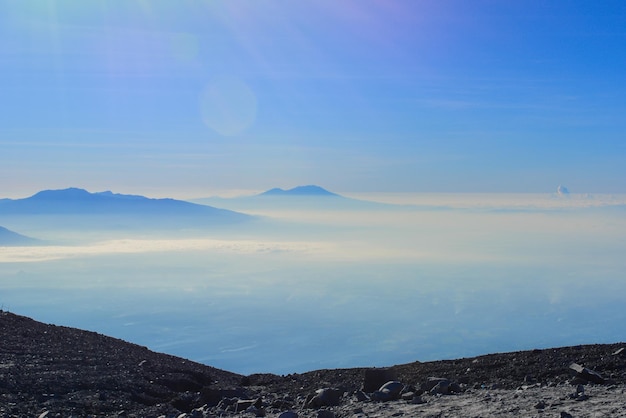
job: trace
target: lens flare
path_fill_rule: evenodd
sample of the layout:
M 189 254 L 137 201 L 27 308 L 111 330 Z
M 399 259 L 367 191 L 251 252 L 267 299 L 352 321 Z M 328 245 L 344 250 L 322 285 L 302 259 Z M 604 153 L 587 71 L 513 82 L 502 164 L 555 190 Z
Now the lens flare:
M 200 109 L 203 121 L 209 127 L 218 133 L 223 136 L 234 136 L 240 134 L 252 125 L 256 119 L 257 109 L 257 100 L 256 96 L 246 83 L 236 77 L 226 76 L 221 76 L 213 79 L 203 90 L 200 97 Z

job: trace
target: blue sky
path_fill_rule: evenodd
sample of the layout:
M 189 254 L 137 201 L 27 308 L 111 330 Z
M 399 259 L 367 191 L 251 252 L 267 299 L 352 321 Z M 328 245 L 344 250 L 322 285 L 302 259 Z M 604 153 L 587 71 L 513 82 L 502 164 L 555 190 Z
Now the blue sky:
M 337 1 L 239 0 L 219 1 L 36 0 L 0 2 L 0 197 L 23 196 L 41 189 L 75 186 L 90 189 L 196 198 L 228 190 L 256 190 L 316 183 L 335 191 L 488 192 L 553 192 L 559 184 L 566 184 L 572 192 L 626 193 L 626 3 L 619 1 L 397 1 L 353 0 Z

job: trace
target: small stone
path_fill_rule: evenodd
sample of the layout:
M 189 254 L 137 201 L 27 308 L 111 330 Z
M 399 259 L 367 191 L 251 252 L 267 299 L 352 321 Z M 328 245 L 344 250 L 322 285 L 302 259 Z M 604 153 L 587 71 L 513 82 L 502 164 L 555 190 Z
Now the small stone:
M 401 398 L 402 400 L 409 401 L 413 399 L 416 395 L 414 392 L 404 392 L 406 393 L 402 393 Z
M 204 418 L 205 415 L 203 410 L 199 408 L 196 408 L 189 413 L 189 418 Z
M 285 411 L 278 415 L 278 418 L 298 418 L 298 414 L 296 412 L 292 411 Z
M 356 399 L 361 402 L 370 401 L 370 398 L 365 392 L 361 391 L 357 391 L 355 394 Z
M 459 384 L 455 382 L 451 382 L 448 389 L 449 391 L 449 393 L 461 393 L 463 390 Z
M 388 391 L 384 392 L 379 390 L 374 392 L 373 392 L 370 397 L 371 401 L 381 402 L 385 402 L 389 401 L 393 399 L 391 395 Z
M 254 400 L 238 400 L 236 403 L 235 412 L 239 412 L 247 410 L 249 408 L 254 405 L 256 401 Z
M 435 386 L 430 390 L 430 394 L 433 395 L 441 394 L 444 395 L 449 393 L 450 391 L 450 382 L 446 380 L 442 381 L 441 381 Z

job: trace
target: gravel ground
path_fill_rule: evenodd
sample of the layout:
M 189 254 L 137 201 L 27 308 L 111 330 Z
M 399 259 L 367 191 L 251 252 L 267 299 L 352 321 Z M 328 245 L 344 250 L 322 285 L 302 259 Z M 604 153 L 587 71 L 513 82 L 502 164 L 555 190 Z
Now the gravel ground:
M 494 416 L 555 417 L 626 417 L 626 352 L 624 343 L 579 346 L 487 355 L 473 358 L 422 363 L 418 362 L 381 369 L 362 368 L 323 370 L 280 376 L 270 374 L 240 375 L 172 356 L 153 352 L 144 347 L 88 331 L 46 324 L 0 310 L 0 417 L 166 417 L 263 416 L 288 418 L 287 411 L 293 411 L 292 417 L 315 418 L 349 417 L 358 418 L 403 416 L 410 417 L 490 417 Z M 379 386 L 389 380 L 397 382 L 398 393 L 378 391 Z M 576 371 L 571 367 L 574 362 L 579 365 Z M 431 382 L 441 382 L 433 388 Z

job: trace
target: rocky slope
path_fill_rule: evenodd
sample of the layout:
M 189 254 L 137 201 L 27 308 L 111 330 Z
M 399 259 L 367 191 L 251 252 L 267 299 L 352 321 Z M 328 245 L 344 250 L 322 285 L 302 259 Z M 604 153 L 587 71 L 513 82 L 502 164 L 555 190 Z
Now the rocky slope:
M 626 344 L 592 345 L 489 355 L 464 359 L 400 365 L 382 369 L 365 368 L 322 370 L 284 376 L 265 374 L 242 376 L 172 356 L 152 352 L 146 348 L 91 332 L 46 324 L 0 310 L 0 417 L 81 417 L 85 416 L 144 417 L 279 416 L 282 418 L 309 417 L 463 416 L 579 416 L 626 416 Z

